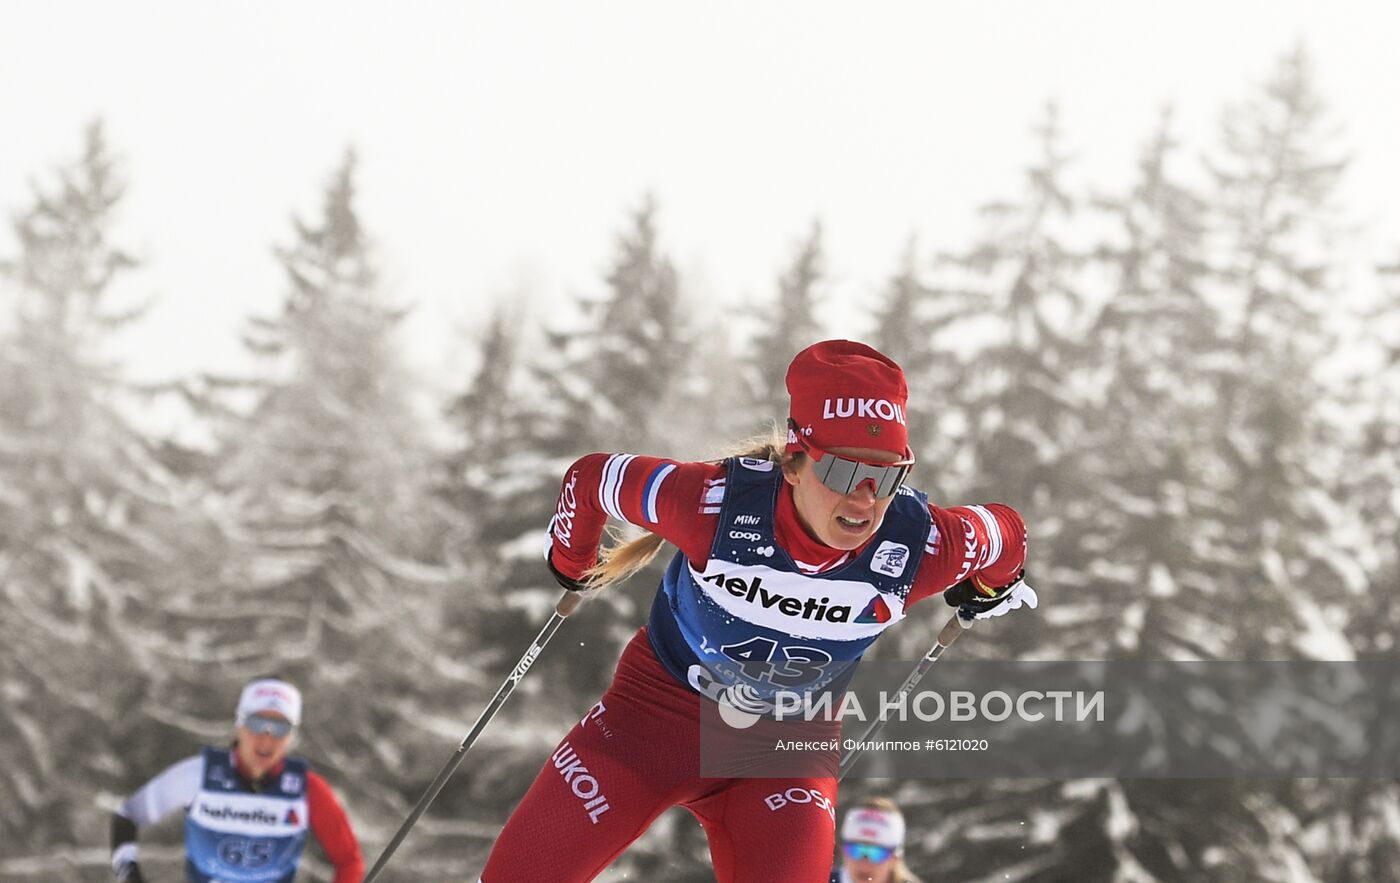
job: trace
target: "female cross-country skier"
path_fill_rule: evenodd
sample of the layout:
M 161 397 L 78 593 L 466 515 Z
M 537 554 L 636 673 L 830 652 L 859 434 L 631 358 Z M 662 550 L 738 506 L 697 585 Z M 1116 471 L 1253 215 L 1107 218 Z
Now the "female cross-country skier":
M 858 802 L 846 812 L 841 829 L 842 848 L 839 867 L 833 871 L 829 883 L 921 883 L 904 863 L 905 821 L 896 803 L 885 797 L 871 797 Z
M 119 883 L 145 883 L 138 859 L 137 831 L 179 810 L 185 813 L 186 880 L 192 883 L 290 883 L 295 877 L 308 832 L 315 835 L 335 869 L 333 883 L 360 883 L 365 871 L 360 848 L 345 813 L 328 784 L 301 758 L 287 756 L 295 729 L 301 721 L 302 699 L 297 687 L 279 678 L 262 676 L 242 689 L 235 717 L 237 735 L 232 747 L 210 747 L 166 769 L 130 796 L 112 817 L 112 861 Z
M 907 383 L 898 364 L 864 344 L 835 339 L 815 344 L 796 355 L 786 374 L 791 409 L 787 436 L 720 462 L 684 462 L 627 454 L 589 453 L 566 470 L 545 558 L 568 590 L 592 590 L 624 579 L 652 558 L 664 539 L 677 547 L 645 625 L 624 649 L 610 688 L 561 742 L 504 827 L 487 861 L 481 883 L 592 881 L 665 810 L 679 804 L 696 816 L 706 833 L 719 883 L 823 883 L 830 875 L 835 837 L 836 777 L 703 778 L 698 763 L 702 708 L 742 681 L 744 663 L 766 662 L 787 675 L 805 676 L 858 659 L 882 632 L 902 619 L 912 606 L 941 592 L 951 606 L 971 605 L 984 617 L 1036 601 L 1021 577 L 1025 548 L 1025 526 L 1015 510 L 1000 504 L 942 508 L 903 483 L 915 459 L 906 439 Z M 608 515 L 645 529 L 649 535 L 598 554 Z

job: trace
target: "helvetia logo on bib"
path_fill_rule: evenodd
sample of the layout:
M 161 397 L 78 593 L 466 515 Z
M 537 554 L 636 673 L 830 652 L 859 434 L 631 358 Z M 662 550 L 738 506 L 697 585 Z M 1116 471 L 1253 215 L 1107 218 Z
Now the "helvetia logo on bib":
M 766 609 L 774 609 L 786 616 L 835 623 L 849 622 L 852 607 L 833 603 L 829 597 L 800 599 L 783 595 L 762 586 L 762 577 L 756 575 L 750 583 L 741 577 L 730 577 L 721 572 L 708 576 L 700 577 L 701 581 L 712 584 L 733 596 Z
M 877 595 L 864 609 L 860 615 L 856 618 L 854 622 L 865 624 L 881 624 L 890 621 L 892 615 L 883 598 Z

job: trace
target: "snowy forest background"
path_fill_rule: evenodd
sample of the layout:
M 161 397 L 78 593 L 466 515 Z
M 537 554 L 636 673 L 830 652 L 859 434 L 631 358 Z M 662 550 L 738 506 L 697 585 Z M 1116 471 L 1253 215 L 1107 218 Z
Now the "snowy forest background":
M 572 314 L 531 318 L 509 303 L 487 304 L 473 372 L 449 381 L 456 394 L 425 407 L 397 333 L 405 309 L 389 295 L 373 246 L 374 219 L 357 213 L 354 152 L 330 169 L 320 214 L 296 219 L 275 247 L 286 277 L 281 311 L 248 317 L 241 340 L 260 368 L 247 374 L 137 384 L 110 354 L 113 337 L 139 330 L 143 315 L 112 295 L 142 270 L 122 246 L 123 153 L 94 122 L 56 169 L 36 169 L 31 201 L 8 207 L 20 248 L 0 261 L 0 880 L 107 880 L 107 815 L 123 795 L 200 744 L 226 740 L 239 685 L 259 672 L 285 672 L 308 696 L 300 751 L 313 759 L 345 800 L 371 862 L 526 646 L 558 592 L 538 557 L 563 467 L 592 449 L 706 458 L 784 414 L 783 371 L 793 352 L 826 335 L 861 338 L 897 358 L 909 374 L 918 484 L 940 502 L 1007 501 L 1022 510 L 1031 529 L 1029 573 L 1043 600 L 1039 612 L 1002 619 L 958 644 L 959 657 L 996 659 L 1395 659 L 1400 628 L 1400 260 L 1358 272 L 1338 265 L 1337 246 L 1357 229 L 1337 193 L 1351 155 L 1299 49 L 1226 108 L 1213 144 L 1179 144 L 1170 111 L 1142 138 L 1135 182 L 1122 191 L 1074 187 L 1054 105 L 1028 127 L 1025 165 L 969 223 L 965 242 L 927 242 L 915 236 L 855 325 L 828 322 L 821 219 L 797 243 L 767 297 L 721 325 L 693 299 L 665 246 L 665 194 L 643 195 L 619 222 L 606 276 L 582 281 Z M 910 819 L 909 864 L 928 881 L 1379 881 L 1400 879 L 1400 785 L 1391 780 L 1008 781 L 850 781 L 841 799 L 890 793 Z M 606 686 L 622 645 L 643 621 L 656 580 L 643 576 L 572 617 L 391 864 L 387 881 L 475 879 L 492 838 L 554 744 Z M 668 814 L 601 879 L 712 880 L 700 827 L 680 809 Z M 881 641 L 879 659 L 916 659 L 945 618 L 933 607 Z M 179 879 L 179 825 L 167 824 L 143 837 L 151 879 Z M 186 408 L 198 430 L 178 437 L 151 433 L 143 413 Z M 329 879 L 318 858 L 305 878 Z

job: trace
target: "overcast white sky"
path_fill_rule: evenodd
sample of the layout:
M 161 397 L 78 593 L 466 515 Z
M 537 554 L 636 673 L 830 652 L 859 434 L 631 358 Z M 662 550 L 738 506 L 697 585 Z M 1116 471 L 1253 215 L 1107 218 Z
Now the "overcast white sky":
M 0 208 L 10 215 L 27 201 L 27 181 L 77 153 L 84 122 L 101 114 L 132 185 L 117 233 L 147 261 L 138 282 L 161 299 L 133 336 L 132 367 L 151 378 L 237 364 L 237 325 L 249 312 L 272 310 L 284 288 L 270 246 L 289 241 L 291 213 L 314 218 L 323 185 L 349 143 L 361 152 L 362 217 L 379 242 L 384 272 L 398 298 L 419 305 L 409 327 L 420 365 L 449 380 L 455 329 L 468 328 L 500 296 L 524 296 L 535 311 L 596 287 L 626 213 L 649 188 L 660 197 L 663 240 L 704 299 L 734 304 L 771 292 L 774 278 L 815 215 L 824 219 L 833 277 L 831 313 L 879 288 L 913 230 L 927 247 L 954 248 L 968 233 L 976 204 L 1015 188 L 1020 167 L 1034 155 L 1028 131 L 1047 98 L 1058 99 L 1078 180 L 1111 185 L 1125 177 L 1163 102 L 1175 101 L 1184 139 L 1193 150 L 1210 144 L 1222 106 L 1248 93 L 1299 38 L 1304 39 L 1355 160 L 1347 185 L 1347 206 L 1371 234 L 1360 247 L 1380 255 L 1400 252 L 1399 158 L 1397 4 L 1126 0 L 1034 2 L 711 2 L 203 3 L 199 2 L 49 2 L 7 6 L 0 25 Z M 9 229 L 0 232 L 0 255 L 14 248 Z

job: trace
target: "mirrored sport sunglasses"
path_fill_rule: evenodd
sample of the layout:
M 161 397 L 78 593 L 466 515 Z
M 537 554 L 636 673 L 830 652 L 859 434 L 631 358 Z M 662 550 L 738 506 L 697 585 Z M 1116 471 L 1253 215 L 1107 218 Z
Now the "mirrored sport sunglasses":
M 883 499 L 895 494 L 906 479 L 915 462 L 913 454 L 907 451 L 904 459 L 891 463 L 880 463 L 837 456 L 818 447 L 803 437 L 795 422 L 789 419 L 789 427 L 801 447 L 812 457 L 814 474 L 826 487 L 839 494 L 845 495 L 851 493 L 867 480 L 873 483 L 876 498 Z
M 294 726 L 291 722 L 284 719 L 254 714 L 247 717 L 241 725 L 255 735 L 270 735 L 276 738 L 281 738 L 290 734 Z
M 853 860 L 863 860 L 878 864 L 886 861 L 895 853 L 893 848 L 864 843 L 855 843 L 849 842 L 844 844 L 844 851 L 846 856 Z

